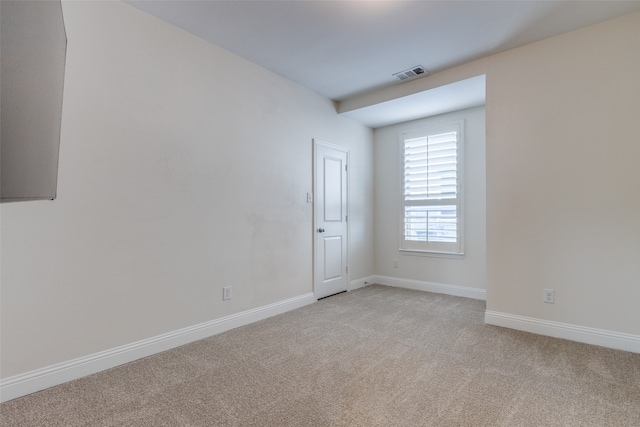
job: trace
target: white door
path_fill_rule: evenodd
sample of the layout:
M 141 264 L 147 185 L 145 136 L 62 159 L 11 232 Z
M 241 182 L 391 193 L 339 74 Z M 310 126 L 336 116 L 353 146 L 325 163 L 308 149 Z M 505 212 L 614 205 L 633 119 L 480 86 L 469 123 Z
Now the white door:
M 315 141 L 315 164 L 314 191 L 315 197 L 314 214 L 314 291 L 316 298 L 321 298 L 347 290 L 348 282 L 347 250 L 348 220 L 347 200 L 348 182 L 348 149 L 319 141 Z

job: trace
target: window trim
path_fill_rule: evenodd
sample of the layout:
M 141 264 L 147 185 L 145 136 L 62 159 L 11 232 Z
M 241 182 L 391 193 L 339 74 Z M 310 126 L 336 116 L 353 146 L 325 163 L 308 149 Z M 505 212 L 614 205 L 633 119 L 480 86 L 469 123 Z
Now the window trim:
M 399 135 L 398 151 L 399 169 L 399 196 L 400 200 L 399 215 L 399 252 L 405 255 L 425 256 L 460 259 L 464 257 L 464 170 L 465 123 L 463 119 L 459 119 L 402 131 Z M 405 240 L 405 198 L 404 194 L 405 188 L 405 140 L 417 138 L 435 134 L 443 133 L 456 129 L 459 134 L 456 146 L 456 157 L 457 161 L 456 176 L 456 204 L 458 238 L 456 243 L 427 242 L 409 241 Z

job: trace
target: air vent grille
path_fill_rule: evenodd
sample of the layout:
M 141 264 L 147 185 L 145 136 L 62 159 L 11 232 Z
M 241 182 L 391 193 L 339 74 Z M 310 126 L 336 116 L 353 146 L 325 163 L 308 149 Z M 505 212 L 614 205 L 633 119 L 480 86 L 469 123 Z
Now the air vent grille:
M 423 67 L 419 65 L 397 73 L 392 74 L 399 80 L 404 81 L 414 78 L 427 75 L 430 73 Z

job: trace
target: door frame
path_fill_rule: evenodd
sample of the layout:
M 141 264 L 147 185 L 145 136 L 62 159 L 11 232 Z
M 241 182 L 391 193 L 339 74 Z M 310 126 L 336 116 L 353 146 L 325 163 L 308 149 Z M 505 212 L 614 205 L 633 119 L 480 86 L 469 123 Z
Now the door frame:
M 319 139 L 312 138 L 313 150 L 312 168 L 313 182 L 313 205 L 312 244 L 312 273 L 313 291 L 315 296 L 318 285 L 317 280 L 318 264 L 319 262 L 316 249 L 318 234 L 316 230 L 318 222 L 317 201 L 318 194 L 317 169 L 316 167 L 318 155 L 318 145 L 343 152 L 346 156 L 346 164 L 347 168 L 346 175 L 346 214 L 347 218 L 345 222 L 346 226 L 345 236 L 346 242 L 346 250 L 345 261 L 347 270 L 346 275 L 347 283 L 346 290 L 350 292 L 351 284 L 351 273 L 349 266 L 350 224 L 349 218 L 350 214 L 350 175 L 351 171 L 350 162 L 350 149 L 346 147 L 324 141 Z

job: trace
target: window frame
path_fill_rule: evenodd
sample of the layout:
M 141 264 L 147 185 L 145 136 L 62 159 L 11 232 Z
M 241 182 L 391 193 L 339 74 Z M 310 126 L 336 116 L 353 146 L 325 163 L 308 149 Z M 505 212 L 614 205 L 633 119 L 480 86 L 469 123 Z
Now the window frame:
M 400 170 L 399 177 L 400 202 L 399 221 L 399 251 L 404 254 L 411 255 L 456 258 L 464 258 L 464 165 L 465 125 L 464 120 L 460 119 L 406 130 L 399 133 L 399 166 Z M 405 240 L 405 140 L 413 139 L 450 132 L 454 130 L 458 133 L 456 144 L 456 192 L 455 203 L 445 203 L 449 205 L 455 204 L 456 208 L 457 230 L 456 243 Z M 436 205 L 435 199 L 423 205 Z M 415 206 L 415 202 L 410 205 Z M 452 199 L 443 199 L 449 201 Z

